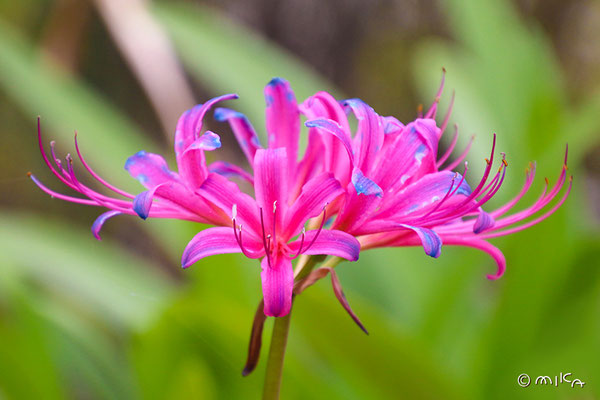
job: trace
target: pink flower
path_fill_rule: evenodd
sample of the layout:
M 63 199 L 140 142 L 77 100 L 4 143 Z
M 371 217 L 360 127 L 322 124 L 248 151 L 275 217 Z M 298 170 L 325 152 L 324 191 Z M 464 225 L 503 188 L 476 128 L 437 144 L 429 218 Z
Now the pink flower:
M 32 175 L 34 182 L 48 194 L 64 200 L 109 208 L 93 223 L 92 232 L 99 239 L 99 231 L 107 219 L 119 214 L 136 214 L 141 217 L 176 218 L 217 225 L 197 234 L 186 246 L 181 260 L 184 268 L 207 256 L 225 253 L 241 253 L 250 258 L 260 259 L 265 315 L 283 316 L 289 313 L 294 287 L 293 259 L 301 254 L 332 255 L 355 261 L 361 249 L 388 246 L 422 246 L 428 256 L 439 257 L 442 244 L 474 247 L 489 253 L 498 265 L 496 273 L 488 276 L 491 280 L 500 277 L 506 268 L 505 256 L 486 239 L 518 232 L 547 218 L 564 202 L 571 188 L 571 179 L 562 197 L 550 208 L 566 181 L 566 160 L 556 185 L 525 210 L 506 216 L 531 187 L 535 172 L 534 165 L 528 173 L 523 189 L 514 199 L 494 211 L 486 212 L 482 208 L 499 190 L 505 178 L 507 163 L 503 154 L 496 173 L 492 174 L 495 152 L 495 140 L 482 177 L 473 190 L 466 181 L 467 164 L 462 175 L 451 171 L 465 158 L 470 146 L 454 161 L 441 170 L 458 140 L 456 134 L 449 149 L 438 158 L 438 144 L 447 125 L 450 111 L 438 128 L 435 118 L 443 81 L 434 103 L 426 114 L 405 125 L 392 117 L 382 117 L 361 100 L 352 99 L 339 102 L 326 92 L 318 92 L 299 106 L 288 83 L 276 77 L 265 88 L 268 147 L 263 148 L 253 127 L 241 113 L 225 108 L 215 109 L 215 119 L 229 123 L 254 173 L 248 173 L 238 166 L 219 161 L 206 166 L 205 153 L 221 147 L 219 136 L 209 131 L 202 134 L 202 121 L 207 111 L 217 102 L 237 98 L 233 95 L 220 96 L 185 112 L 176 126 L 175 145 L 178 172 L 171 171 L 161 156 L 140 151 L 128 159 L 124 167 L 147 189 L 134 196 L 113 186 L 97 175 L 84 160 L 75 141 L 77 154 L 86 170 L 103 185 L 124 198 L 118 199 L 104 195 L 84 185 L 77 179 L 69 155 L 65 167 L 51 149 L 53 165 L 44 151 L 39 130 L 40 149 L 49 168 L 63 183 L 87 198 L 78 198 L 57 193 L 44 186 Z M 354 319 L 358 321 L 345 300 L 332 268 L 321 268 L 298 285 L 299 291 L 331 272 L 336 295 Z M 299 162 L 300 114 L 307 118 L 308 146 Z M 243 192 L 229 177 L 236 177 L 254 185 L 254 195 Z M 356 133 L 352 131 L 346 113 L 353 113 L 358 122 Z
M 443 86 L 443 79 L 436 100 L 426 115 L 404 125 L 392 117 L 381 117 L 370 107 L 356 98 L 339 103 L 325 93 L 319 93 L 306 101 L 302 107 L 309 120 L 305 125 L 311 129 L 308 135 L 321 136 L 324 160 L 339 160 L 325 165 L 324 169 L 332 172 L 345 187 L 345 195 L 329 208 L 338 215 L 332 227 L 349 233 L 358 238 L 361 244 L 361 250 L 378 247 L 423 245 L 425 253 L 433 257 L 440 256 L 442 244 L 472 247 L 488 252 L 497 263 L 497 273 L 488 275 L 490 279 L 499 279 L 506 267 L 506 261 L 501 251 L 489 243 L 487 239 L 514 233 L 541 222 L 560 207 L 570 193 L 572 177 L 562 197 L 547 212 L 541 213 L 556 197 L 566 181 L 566 157 L 557 183 L 548 193 L 547 186 L 538 200 L 529 208 L 505 217 L 530 188 L 535 174 L 535 165 L 528 170 L 524 187 L 516 197 L 503 206 L 487 213 L 481 208 L 499 191 L 505 176 L 507 164 L 503 153 L 497 173 L 492 176 L 496 137 L 482 178 L 473 190 L 465 181 L 466 165 L 463 175 L 450 171 L 464 159 L 471 145 L 452 163 L 440 170 L 441 165 L 448 159 L 457 141 L 457 131 L 448 151 L 438 158 L 438 144 L 447 125 L 450 111 L 439 128 L 434 120 Z M 351 111 L 358 120 L 357 131 L 353 136 L 344 111 Z M 539 215 L 531 221 L 520 223 L 533 215 Z
M 297 103 L 288 83 L 280 79 L 273 79 L 265 89 L 267 104 L 267 129 L 269 136 L 269 148 L 263 150 L 252 127 L 241 114 L 225 109 L 217 109 L 216 119 L 229 121 L 238 140 L 254 171 L 254 176 L 234 165 L 218 162 L 207 167 L 204 152 L 220 148 L 220 137 L 211 131 L 201 134 L 203 117 L 214 103 L 238 97 L 234 95 L 221 96 L 185 112 L 179 120 L 175 135 L 175 145 L 178 173 L 171 171 L 161 156 L 140 151 L 127 160 L 124 168 L 147 189 L 135 196 L 111 185 L 96 174 L 81 155 L 76 141 L 76 149 L 84 168 L 102 184 L 126 199 L 118 199 L 106 196 L 82 184 L 75 175 L 71 157 L 67 155 L 67 167 L 55 156 L 52 142 L 52 165 L 43 148 L 38 120 L 38 133 L 41 152 L 50 170 L 66 185 L 88 198 L 78 198 L 57 193 L 44 186 L 34 175 L 30 176 L 42 190 L 54 197 L 73 202 L 104 207 L 110 209 L 93 222 L 92 233 L 100 240 L 99 231 L 107 219 L 119 214 L 136 214 L 141 217 L 176 218 L 212 224 L 218 226 L 201 231 L 189 242 L 183 253 L 181 266 L 186 267 L 209 255 L 241 252 L 249 258 L 261 258 L 264 311 L 267 316 L 283 316 L 290 313 L 294 276 L 291 260 L 302 254 L 321 254 L 338 256 L 354 261 L 358 259 L 360 246 L 357 240 L 349 234 L 338 230 L 323 229 L 327 214 L 327 206 L 345 191 L 331 173 L 324 171 L 305 179 L 297 179 L 298 164 L 297 159 L 300 122 Z M 226 178 L 232 175 L 241 177 L 254 185 L 255 198 L 241 191 L 238 186 Z M 322 215 L 318 228 L 306 231 L 304 227 L 308 220 Z

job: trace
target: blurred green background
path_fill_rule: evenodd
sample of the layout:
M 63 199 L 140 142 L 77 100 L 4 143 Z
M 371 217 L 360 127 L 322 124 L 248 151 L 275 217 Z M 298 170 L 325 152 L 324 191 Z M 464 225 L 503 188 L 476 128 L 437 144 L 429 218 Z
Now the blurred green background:
M 0 163 L 0 399 L 251 399 L 260 397 L 267 345 L 258 368 L 250 377 L 241 377 L 253 315 L 260 296 L 258 264 L 238 255 L 209 257 L 184 272 L 179 266 L 180 251 L 201 226 L 182 222 L 118 217 L 107 223 L 101 243 L 94 240 L 88 228 L 101 210 L 52 200 L 25 177 L 30 170 L 52 188 L 64 190 L 44 166 L 36 146 L 35 117 L 41 114 L 46 143 L 56 139 L 60 155 L 73 151 L 72 138 L 75 128 L 87 160 L 110 181 L 136 193 L 141 189 L 122 168 L 127 157 L 140 149 L 162 152 L 172 163 L 171 140 L 177 116 L 190 105 L 227 92 L 239 92 L 241 99 L 227 104 L 247 113 L 257 128 L 264 126 L 263 85 L 276 75 L 290 80 L 300 100 L 321 89 L 366 100 L 380 113 L 408 121 L 416 116 L 417 104 L 432 102 L 444 66 L 448 72 L 444 108 L 453 89 L 457 94 L 452 121 L 460 125 L 462 147 L 473 133 L 477 137 L 468 160 L 473 171 L 481 168 L 494 132 L 510 164 L 500 199 L 506 201 L 520 189 L 528 161 L 538 160 L 538 177 L 522 208 L 542 190 L 544 175 L 555 181 L 560 171 L 565 143 L 570 143 L 569 168 L 575 179 L 571 198 L 552 218 L 527 231 L 493 241 L 506 255 L 509 269 L 499 282 L 484 279 L 496 267 L 491 259 L 476 250 L 446 247 L 437 261 L 425 256 L 420 248 L 365 251 L 358 262 L 342 264 L 337 270 L 349 301 L 372 334 L 365 336 L 339 306 L 326 279 L 305 292 L 295 303 L 281 396 L 288 399 L 600 399 L 600 2 L 580 0 L 488 0 L 268 1 L 21 0 L 0 0 Z M 518 374 L 557 376 L 562 371 L 587 382 L 583 389 L 567 385 L 518 387 Z M 243 159 L 226 125 L 210 122 L 210 128 L 220 133 L 225 146 L 213 156 L 232 161 Z M 264 342 L 268 343 L 272 321 L 267 321 Z

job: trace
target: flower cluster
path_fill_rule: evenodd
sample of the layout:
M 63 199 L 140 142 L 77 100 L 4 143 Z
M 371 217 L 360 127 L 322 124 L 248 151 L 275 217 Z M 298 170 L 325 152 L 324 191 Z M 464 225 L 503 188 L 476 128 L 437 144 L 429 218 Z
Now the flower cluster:
M 265 88 L 267 147 L 262 147 L 257 134 L 245 116 L 234 110 L 218 107 L 214 112 L 215 119 L 229 124 L 249 164 L 250 171 L 219 160 L 208 165 L 204 153 L 221 147 L 219 135 L 202 129 L 205 115 L 217 102 L 234 99 L 236 94 L 218 97 L 184 112 L 176 127 L 174 147 L 178 172 L 172 171 L 160 155 L 140 151 L 127 160 L 124 168 L 147 189 L 136 195 L 123 191 L 104 180 L 84 160 L 75 137 L 75 149 L 82 165 L 100 184 L 123 198 L 109 197 L 83 184 L 75 174 L 72 158 L 68 155 L 64 164 L 55 154 L 53 141 L 49 158 L 44 149 L 38 120 L 39 145 L 46 164 L 61 182 L 86 198 L 79 198 L 58 193 L 48 188 L 32 175 L 33 181 L 44 191 L 54 197 L 77 203 L 103 207 L 109 210 L 98 217 L 92 226 L 93 235 L 98 239 L 100 230 L 108 218 L 121 214 L 160 218 L 175 218 L 216 225 L 198 233 L 186 246 L 181 260 L 184 268 L 207 256 L 224 253 L 243 253 L 246 257 L 260 259 L 265 316 L 284 316 L 290 311 L 294 287 L 293 259 L 301 255 L 329 255 L 356 261 L 361 250 L 377 247 L 422 245 L 427 255 L 439 257 L 442 244 L 474 247 L 489 253 L 497 263 L 497 271 L 487 277 L 494 280 L 504 273 L 506 263 L 503 254 L 486 240 L 519 231 L 540 222 L 554 212 L 565 200 L 571 188 L 571 179 L 562 197 L 549 208 L 566 182 L 566 158 L 558 181 L 552 189 L 547 186 L 537 201 L 527 209 L 506 216 L 533 184 L 535 166 L 528 170 L 523 188 L 516 197 L 496 210 L 486 212 L 482 208 L 499 190 L 504 180 L 507 164 L 503 155 L 494 174 L 495 140 L 482 177 L 473 189 L 466 182 L 467 163 L 462 174 L 451 171 L 464 161 L 469 148 L 443 169 L 457 142 L 457 131 L 449 148 L 438 158 L 438 145 L 448 123 L 450 110 L 439 127 L 435 119 L 443 83 L 431 108 L 406 126 L 393 117 L 380 116 L 369 106 L 357 98 L 339 102 L 326 92 L 317 93 L 299 105 L 287 81 L 275 77 Z M 308 129 L 308 145 L 300 158 L 299 143 L 302 116 Z M 253 186 L 253 193 L 245 193 L 234 181 L 241 179 Z M 357 120 L 356 132 L 352 131 L 349 114 Z

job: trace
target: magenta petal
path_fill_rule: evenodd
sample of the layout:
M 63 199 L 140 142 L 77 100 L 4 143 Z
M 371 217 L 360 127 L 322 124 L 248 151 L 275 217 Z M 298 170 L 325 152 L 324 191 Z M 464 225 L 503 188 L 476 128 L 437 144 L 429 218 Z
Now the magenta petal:
M 331 171 L 344 187 L 350 179 L 350 161 L 347 157 L 347 151 L 343 143 L 338 139 L 330 135 L 323 135 L 316 129 L 309 129 L 309 146 L 311 143 L 311 139 L 319 139 L 323 144 L 325 152 L 318 155 L 323 159 L 326 171 Z M 350 137 L 350 129 L 346 113 L 340 103 L 327 92 L 319 92 L 308 99 L 300 106 L 301 112 L 305 115 L 308 120 L 323 119 L 333 120 L 344 132 L 348 132 L 347 136 Z M 320 146 L 314 146 L 307 148 L 307 154 L 309 154 L 310 150 L 321 151 Z
M 215 173 L 227 178 L 232 177 L 241 179 L 246 181 L 252 185 L 254 184 L 254 179 L 252 175 L 244 170 L 240 167 L 234 164 L 229 163 L 224 161 L 215 161 L 208 166 L 208 171 Z
M 235 238 L 233 228 L 219 227 L 212 227 L 204 230 L 195 235 L 193 239 L 188 243 L 183 253 L 181 263 L 182 267 L 186 268 L 205 257 L 218 254 L 237 253 L 241 252 L 240 246 Z M 257 258 L 265 253 L 261 253 L 262 247 L 262 243 L 250 240 L 245 240 L 243 244 L 245 248 L 257 255 Z
M 167 163 L 162 156 L 144 151 L 139 151 L 139 152 L 128 158 L 125 164 L 125 169 L 130 173 L 132 177 L 136 179 L 147 188 L 151 189 L 156 186 L 165 182 L 175 180 L 177 179 L 177 174 L 169 170 Z
M 100 234 L 99 233 L 107 219 L 123 213 L 113 210 L 106 212 L 102 214 L 96 219 L 92 225 L 91 230 L 93 235 L 97 240 L 101 240 Z
M 293 280 L 294 280 L 291 260 L 280 253 L 276 253 L 275 257 L 271 257 L 271 265 L 269 265 L 267 256 L 261 260 L 261 272 L 262 288 L 264 300 L 264 312 L 266 316 L 281 317 L 287 315 L 290 311 L 292 302 Z
M 441 253 L 442 241 L 438 234 L 434 231 L 430 229 L 417 227 L 412 226 L 403 224 L 399 224 L 399 226 L 409 229 L 415 232 L 418 236 L 422 243 L 425 253 L 430 256 L 434 258 L 438 258 Z
M 286 223 L 285 221 L 286 230 L 285 235 L 288 237 L 295 236 L 307 220 L 307 219 L 315 217 L 323 213 L 324 206 L 333 201 L 335 198 L 345 192 L 339 183 L 330 173 L 325 172 L 308 181 L 303 187 L 300 195 L 289 209 L 286 215 Z
M 316 230 L 306 232 L 302 253 L 312 255 L 331 255 L 340 257 L 352 261 L 358 260 L 360 251 L 360 244 L 356 238 L 349 234 L 338 230 L 321 230 L 320 233 Z M 288 244 L 291 254 L 296 254 L 302 241 L 297 240 Z M 318 237 L 306 251 L 307 244 L 312 242 L 316 235 Z
M 384 140 L 384 133 L 379 116 L 369 105 L 358 99 L 345 100 L 344 105 L 348 106 L 354 113 L 358 121 L 358 128 L 355 140 L 358 140 L 358 146 L 355 166 L 366 173 L 369 174 L 374 166 L 378 152 L 381 150 Z
M 255 201 L 252 197 L 240 191 L 238 186 L 224 177 L 215 173 L 211 173 L 196 193 L 207 199 L 218 207 L 231 218 L 234 204 L 237 208 L 236 225 L 242 225 L 245 234 L 248 230 L 257 237 L 261 238 L 262 233 L 260 222 L 258 218 L 259 211 Z
M 153 200 L 156 189 L 162 185 L 158 185 L 152 189 L 142 192 L 135 196 L 133 203 L 133 209 L 139 217 L 145 220 L 149 215 L 153 202 Z
M 401 132 L 403 130 L 404 126 L 401 122 L 396 119 L 395 117 L 388 116 L 386 117 L 379 117 L 381 118 L 381 122 L 383 126 L 384 134 L 389 135 L 394 135 Z
M 242 150 L 246 156 L 251 166 L 253 164 L 254 156 L 257 149 L 262 148 L 258 137 L 254 129 L 248 120 L 246 116 L 236 111 L 225 108 L 217 108 L 214 113 L 214 117 L 217 121 L 222 122 L 226 121 L 229 122 L 231 128 Z
M 264 93 L 267 105 L 266 112 L 266 128 L 268 136 L 269 148 L 285 148 L 287 152 L 289 172 L 293 172 L 293 170 L 297 160 L 300 130 L 300 117 L 297 103 L 293 92 L 288 82 L 280 78 L 273 78 L 264 89 Z
M 478 234 L 493 227 L 495 225 L 495 221 L 493 217 L 488 213 L 482 210 L 481 209 L 473 227 L 473 233 Z
M 265 221 L 267 231 L 272 231 L 274 210 L 274 205 L 276 201 L 277 229 L 279 231 L 283 221 L 283 217 L 287 211 L 288 189 L 288 160 L 286 148 L 279 148 L 277 149 L 261 149 L 257 150 L 254 161 L 255 177 L 255 197 L 258 204 L 263 210 Z
M 237 98 L 238 96 L 234 94 L 229 94 L 214 98 L 203 104 L 196 105 L 191 109 L 184 112 L 179 119 L 176 127 L 175 138 L 175 151 L 178 158 L 187 148 L 191 143 L 195 141 L 202 128 L 202 121 L 206 113 L 212 106 L 218 102 Z
M 320 132 L 325 132 L 330 134 L 334 136 L 341 142 L 345 149 L 348 155 L 348 157 L 352 165 L 354 164 L 354 157 L 352 145 L 350 140 L 349 133 L 347 132 L 335 121 L 327 119 L 316 119 L 305 122 L 305 126 L 309 128 L 318 128 Z
M 168 201 L 168 204 L 172 204 L 180 208 L 185 212 L 189 212 L 195 214 L 199 221 L 205 223 L 211 223 L 217 225 L 227 225 L 231 222 L 227 215 L 210 204 L 201 196 L 191 191 L 185 186 L 178 182 L 169 182 L 158 186 L 155 191 L 153 196 Z
M 437 142 L 431 142 L 437 128 L 433 120 L 418 120 L 409 124 L 398 134 L 391 137 L 387 136 L 384 148 L 377 155 L 378 159 L 374 170 L 370 177 L 381 185 L 384 190 L 392 189 L 396 191 L 429 173 L 436 172 Z
M 351 180 L 354 187 L 358 195 L 363 194 L 368 196 L 373 195 L 378 197 L 382 197 L 383 193 L 382 189 L 373 181 L 366 177 L 358 168 L 354 168 Z
M 457 185 L 461 180 L 460 174 L 448 171 L 429 174 L 420 179 L 393 196 L 385 196 L 381 212 L 378 213 L 377 218 L 386 218 L 396 216 L 404 216 L 416 212 L 429 205 L 444 198 L 453 184 Z M 464 180 L 459 188 L 455 187 L 456 191 L 454 195 L 461 195 L 466 196 L 470 194 L 472 190 Z

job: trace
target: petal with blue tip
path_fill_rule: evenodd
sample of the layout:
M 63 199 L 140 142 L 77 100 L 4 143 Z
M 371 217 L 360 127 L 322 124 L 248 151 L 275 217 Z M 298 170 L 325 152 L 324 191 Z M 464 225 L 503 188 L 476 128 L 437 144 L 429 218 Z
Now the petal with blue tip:
M 285 148 L 287 152 L 288 171 L 292 173 L 297 162 L 300 128 L 300 116 L 295 96 L 288 82 L 280 78 L 274 78 L 266 86 L 264 90 L 265 98 L 267 99 L 266 118 L 266 126 L 269 148 Z
M 93 235 L 97 240 L 101 240 L 100 233 L 101 230 L 105 222 L 110 218 L 114 217 L 114 216 L 122 214 L 121 212 L 113 210 L 106 212 L 102 214 L 96 219 L 92 225 L 91 230 Z
M 175 138 L 175 151 L 178 158 L 188 147 L 191 143 L 195 141 L 202 128 L 202 121 L 207 111 L 215 104 L 219 102 L 238 98 L 237 94 L 228 94 L 211 99 L 203 104 L 197 105 L 183 113 L 179 119 L 176 127 Z
M 216 108 L 214 115 L 215 119 L 220 122 L 228 122 L 242 150 L 247 158 L 250 165 L 253 165 L 254 156 L 257 149 L 262 148 L 258 136 L 246 116 L 239 112 L 225 108 Z
M 373 181 L 366 177 L 358 168 L 354 168 L 351 180 L 354 187 L 358 195 L 363 194 L 368 196 L 373 195 L 378 197 L 382 197 L 383 193 L 381 188 Z
M 125 164 L 125 168 L 133 178 L 137 179 L 142 185 L 149 189 L 151 189 L 158 185 L 168 181 L 172 181 L 178 179 L 177 174 L 169 170 L 167 163 L 162 156 L 144 151 L 139 151 L 139 152 L 128 158 Z
M 402 227 L 414 231 L 420 239 L 426 254 L 434 258 L 438 258 L 441 253 L 442 241 L 439 235 L 434 231 L 430 229 L 426 228 L 416 227 L 408 225 L 402 224 L 398 225 Z
M 488 213 L 482 210 L 481 209 L 473 226 L 473 231 L 476 235 L 491 228 L 495 226 L 495 221 L 493 217 Z

